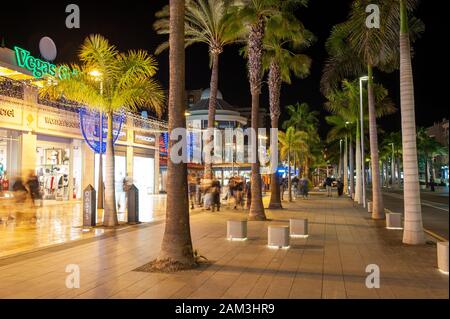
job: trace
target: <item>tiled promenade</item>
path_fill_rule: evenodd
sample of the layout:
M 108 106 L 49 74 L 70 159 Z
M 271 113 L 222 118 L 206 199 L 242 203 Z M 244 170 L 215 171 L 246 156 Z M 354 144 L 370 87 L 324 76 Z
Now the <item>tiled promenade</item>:
M 144 273 L 132 270 L 155 258 L 158 254 L 164 227 L 164 223 L 143 224 L 114 232 L 107 236 L 42 250 L 36 253 L 0 260 L 0 298 L 7 298 L 448 298 L 448 276 L 439 272 L 436 267 L 436 247 L 431 244 L 418 247 L 406 246 L 401 243 L 401 231 L 384 229 L 384 222 L 371 221 L 369 214 L 345 198 L 327 198 L 320 194 L 315 194 L 309 199 L 283 205 L 287 208 L 282 211 L 266 211 L 271 222 L 248 222 L 248 240 L 242 242 L 226 241 L 226 221 L 231 218 L 244 217 L 246 212 L 225 211 L 218 213 L 202 212 L 191 216 L 191 228 L 194 247 L 212 262 L 210 266 L 174 274 Z M 267 248 L 267 228 L 269 224 L 286 224 L 291 217 L 309 218 L 310 234 L 308 238 L 292 238 L 289 250 Z M 370 264 L 378 264 L 381 272 L 380 289 L 366 289 L 366 266 Z M 67 274 L 65 270 L 67 264 L 77 264 L 80 268 L 81 288 L 67 289 L 65 283 Z

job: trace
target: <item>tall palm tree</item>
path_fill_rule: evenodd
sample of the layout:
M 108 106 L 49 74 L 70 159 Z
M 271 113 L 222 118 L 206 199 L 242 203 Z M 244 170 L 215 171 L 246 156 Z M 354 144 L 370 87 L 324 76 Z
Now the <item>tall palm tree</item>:
M 269 70 L 268 79 L 271 125 L 272 129 L 278 129 L 278 122 L 280 114 L 280 96 L 282 83 L 291 84 L 291 74 L 297 77 L 303 78 L 310 74 L 311 59 L 306 55 L 296 52 L 310 45 L 313 38 L 312 34 L 308 31 L 304 29 L 300 22 L 296 20 L 287 23 L 279 19 L 273 19 L 271 24 L 266 28 L 266 32 L 264 40 L 264 46 L 265 52 L 263 58 L 263 67 L 264 71 Z M 275 209 L 282 208 L 281 201 L 279 179 L 276 169 L 271 178 L 271 196 L 269 206 L 270 209 Z M 283 25 L 285 30 L 282 35 L 278 34 Z
M 185 45 L 188 46 L 197 43 L 202 43 L 207 45 L 209 50 L 211 67 L 210 88 L 210 94 L 208 112 L 208 129 L 210 133 L 210 138 L 209 143 L 213 144 L 215 121 L 219 75 L 219 57 L 225 46 L 236 42 L 240 39 L 242 30 L 241 25 L 235 22 L 234 17 L 229 12 L 230 4 L 234 1 L 218 0 L 185 0 Z M 155 15 L 159 18 L 154 24 L 154 28 L 158 34 L 169 34 L 169 8 L 166 6 Z M 212 179 L 212 162 L 210 156 L 207 156 L 205 166 L 205 178 Z M 169 46 L 169 42 L 164 42 L 156 49 L 155 53 L 158 54 L 164 50 Z M 213 149 L 211 147 L 211 154 L 206 155 L 212 155 Z
M 424 165 L 425 177 L 425 183 L 427 187 L 429 186 L 430 176 L 430 169 L 433 166 L 429 164 L 435 156 L 445 155 L 448 153 L 448 149 L 434 138 L 429 136 L 425 128 L 419 127 L 417 133 L 417 147 L 419 158 L 423 161 Z
M 356 143 L 355 158 L 356 156 L 356 176 L 355 199 L 358 203 L 362 203 L 362 182 L 361 161 L 360 126 L 360 89 L 358 80 L 353 81 L 343 80 L 339 88 L 332 90 L 326 95 L 327 101 L 324 107 L 333 114 L 339 115 L 352 125 L 354 125 L 355 131 L 354 135 Z M 388 96 L 388 92 L 381 84 L 374 84 L 374 90 L 376 110 L 376 117 L 382 117 L 394 113 L 396 110 L 392 101 Z M 367 103 L 363 103 L 364 121 L 368 121 Z M 367 91 L 363 89 L 363 97 L 367 97 Z M 353 180 L 353 170 L 351 170 L 350 180 Z M 368 129 L 367 122 L 363 128 Z M 364 98 L 363 101 L 365 102 L 368 100 Z
M 399 0 L 399 10 L 393 13 L 398 12 L 399 31 L 400 53 L 400 92 L 401 110 L 403 154 L 404 186 L 404 222 L 403 243 L 410 244 L 423 244 L 425 240 L 423 229 L 420 195 L 419 176 L 417 157 L 415 111 L 413 73 L 411 61 L 410 24 L 408 20 L 408 11 L 412 11 L 415 7 L 418 1 L 404 0 Z
M 98 110 L 107 115 L 108 130 L 106 142 L 106 164 L 104 217 L 103 225 L 108 226 L 116 226 L 118 223 L 115 197 L 114 168 L 113 123 L 114 112 L 124 109 L 133 111 L 142 106 L 150 108 L 161 114 L 163 104 L 165 99 L 163 90 L 156 80 L 152 78 L 158 70 L 156 60 L 145 51 L 129 51 L 125 53 L 119 53 L 109 41 L 100 35 L 91 35 L 85 39 L 79 54 L 82 65 L 71 65 L 75 75 L 70 77 L 49 81 L 50 85 L 45 85 L 39 94 L 55 98 L 64 97 L 68 99 Z M 93 70 L 101 75 L 101 91 L 97 80 L 91 75 Z
M 187 192 L 187 164 L 182 162 L 178 163 L 168 160 L 166 217 L 165 228 L 161 248 L 156 264 L 161 268 L 178 270 L 193 267 L 195 263 L 190 230 L 189 209 L 189 204 Z M 170 9 L 169 38 L 169 89 L 168 112 L 168 125 L 169 135 L 174 129 L 181 128 L 186 128 L 184 92 L 185 88 L 185 51 L 184 47 L 185 41 L 185 25 L 184 21 L 185 13 L 185 5 L 184 1 L 174 0 L 170 0 L 169 5 Z M 169 152 L 176 141 L 169 139 Z
M 332 126 L 327 136 L 327 142 L 331 143 L 335 141 L 345 141 L 345 150 L 343 163 L 344 175 L 344 189 L 347 189 L 348 185 L 348 169 L 349 171 L 348 163 L 348 159 L 345 154 L 348 151 L 347 146 L 348 142 L 354 131 L 356 126 L 356 122 L 350 122 L 345 118 L 341 115 L 332 115 L 325 118 L 328 124 Z M 351 178 L 353 179 L 353 175 Z
M 256 135 L 259 127 L 259 100 L 261 91 L 262 69 L 262 62 L 264 46 L 263 42 L 266 26 L 273 17 L 282 16 L 282 19 L 289 20 L 294 20 L 293 8 L 302 4 L 306 4 L 307 0 L 287 0 L 283 1 L 273 0 L 239 0 L 235 8 L 236 19 L 244 25 L 246 33 L 248 56 L 248 73 L 252 100 L 251 123 L 251 127 Z M 259 162 L 257 159 L 251 166 L 251 192 L 252 194 L 248 220 L 266 220 L 264 209 L 262 201 L 260 167 Z M 258 155 L 258 145 L 252 145 L 254 153 Z
M 298 103 L 298 102 L 294 105 L 289 105 L 286 107 L 289 115 L 289 119 L 283 122 L 283 128 L 285 129 L 290 126 L 293 126 L 297 130 L 302 131 L 307 133 L 308 141 L 308 152 L 305 150 L 302 151 L 304 162 L 304 174 L 303 174 L 305 178 L 309 178 L 309 170 L 310 164 L 313 158 L 311 150 L 315 149 L 320 143 L 320 138 L 318 132 L 318 111 L 312 111 L 307 103 Z
M 285 132 L 279 131 L 278 135 L 280 158 L 287 161 L 288 169 L 288 199 L 290 203 L 292 200 L 292 189 L 291 176 L 292 156 L 294 152 L 298 152 L 299 150 L 307 148 L 307 143 L 306 141 L 308 137 L 306 133 L 302 131 L 296 131 L 294 127 L 289 127 Z
M 374 81 L 373 74 L 374 68 L 387 72 L 391 72 L 397 68 L 399 61 L 398 55 L 399 49 L 397 44 L 400 27 L 400 21 L 394 19 L 396 10 L 392 10 L 396 1 L 382 0 L 376 1 L 384 18 L 380 20 L 380 28 L 367 28 L 365 21 L 367 20 L 366 6 L 374 2 L 367 0 L 355 0 L 352 4 L 350 15 L 348 21 L 335 26 L 329 39 L 327 45 L 333 58 L 327 62 L 324 73 L 323 82 L 328 89 L 344 76 L 352 75 L 359 76 L 366 67 L 368 78 L 368 100 L 369 126 L 372 178 L 372 192 L 373 208 L 372 219 L 384 219 L 384 210 L 379 177 L 378 144 L 376 121 L 375 102 L 373 88 Z M 414 23 L 410 31 L 420 32 L 420 23 Z

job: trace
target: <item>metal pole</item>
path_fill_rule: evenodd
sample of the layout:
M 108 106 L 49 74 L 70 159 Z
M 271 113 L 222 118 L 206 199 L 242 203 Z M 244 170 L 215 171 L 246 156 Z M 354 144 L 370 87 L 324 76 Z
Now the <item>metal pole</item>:
M 364 143 L 364 137 L 363 116 L 363 95 L 362 78 L 360 78 L 360 128 L 361 134 L 360 132 L 361 148 L 361 162 L 362 170 L 361 175 L 362 187 L 363 203 L 363 207 L 366 207 L 366 197 L 365 176 L 365 164 Z

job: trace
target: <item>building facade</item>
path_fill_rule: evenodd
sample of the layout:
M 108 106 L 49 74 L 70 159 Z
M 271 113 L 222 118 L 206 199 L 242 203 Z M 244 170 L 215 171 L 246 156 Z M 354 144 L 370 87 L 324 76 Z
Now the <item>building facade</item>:
M 68 101 L 50 101 L 39 97 L 38 92 L 39 84 L 32 72 L 19 66 L 14 60 L 12 50 L 0 47 L 0 175 L 2 191 L 10 190 L 14 182 L 19 178 L 26 180 L 29 174 L 37 174 L 44 200 L 57 200 L 68 201 L 81 199 L 83 190 L 90 184 L 98 190 L 99 155 L 94 152 L 86 141 L 81 128 L 80 107 Z M 122 187 L 125 176 L 131 179 L 139 190 L 142 200 L 147 195 L 159 193 L 160 185 L 159 170 L 159 136 L 167 127 L 166 123 L 134 114 L 126 113 L 115 146 L 115 174 L 116 198 L 119 207 L 125 207 L 125 198 Z
M 449 167 L 448 169 L 449 161 L 449 157 L 447 153 L 446 155 L 442 155 L 436 156 L 432 159 L 432 172 L 435 181 L 439 184 L 446 184 L 448 187 L 449 181 Z M 438 142 L 449 149 L 449 120 L 444 118 L 441 122 L 437 122 L 433 124 L 433 126 L 427 128 L 427 132 L 428 136 L 432 137 Z

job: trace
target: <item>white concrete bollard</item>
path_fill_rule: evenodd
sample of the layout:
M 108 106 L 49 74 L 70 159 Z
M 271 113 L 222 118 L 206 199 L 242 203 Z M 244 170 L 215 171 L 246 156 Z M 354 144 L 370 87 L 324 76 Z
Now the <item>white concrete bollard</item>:
M 445 273 L 448 274 L 449 272 L 449 243 L 448 241 L 446 242 L 438 242 L 437 245 L 437 251 L 438 267 L 440 271 Z
M 373 205 L 372 201 L 368 201 L 367 203 L 368 213 L 372 213 L 372 206 L 373 208 L 372 204 Z
M 288 248 L 289 246 L 289 226 L 280 226 L 270 225 L 268 228 L 268 245 L 269 247 L 280 248 Z
M 230 240 L 246 240 L 247 238 L 247 220 L 228 220 L 227 223 L 227 239 Z
M 386 228 L 391 229 L 403 229 L 402 224 L 402 218 L 400 213 L 396 213 L 388 212 L 390 213 L 386 213 Z
M 293 237 L 308 237 L 308 219 L 290 219 L 290 236 Z

